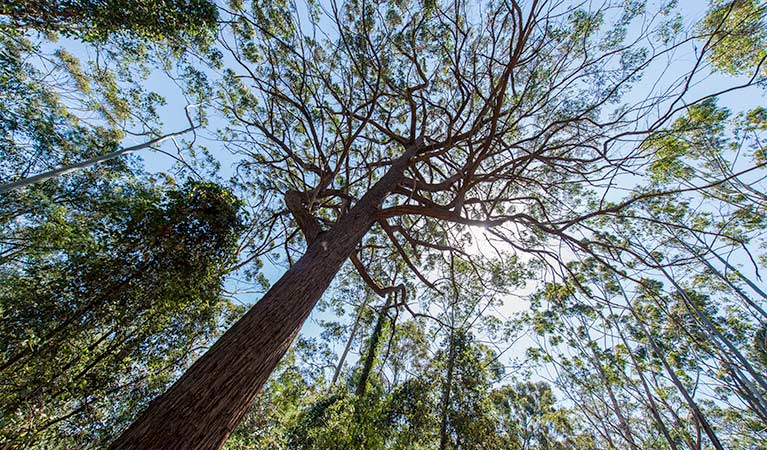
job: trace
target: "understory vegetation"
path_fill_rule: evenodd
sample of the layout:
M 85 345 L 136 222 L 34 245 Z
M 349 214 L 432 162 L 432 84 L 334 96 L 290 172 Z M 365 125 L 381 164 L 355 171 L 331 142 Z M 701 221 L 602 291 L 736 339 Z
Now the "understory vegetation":
M 0 449 L 257 449 L 764 450 L 767 442 L 767 135 L 767 4 L 761 0 L 487 0 L 161 0 L 13 0 L 0 3 Z

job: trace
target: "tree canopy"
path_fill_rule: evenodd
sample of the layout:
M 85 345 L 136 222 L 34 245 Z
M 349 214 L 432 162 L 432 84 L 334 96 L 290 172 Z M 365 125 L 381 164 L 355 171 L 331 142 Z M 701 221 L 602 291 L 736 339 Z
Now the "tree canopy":
M 142 39 L 157 40 L 187 36 L 197 36 L 212 32 L 216 24 L 217 12 L 215 4 L 207 0 L 120 1 L 108 0 L 84 0 L 72 1 L 38 0 L 30 1 L 10 0 L 0 7 L 0 15 L 10 18 L 10 25 L 23 29 L 41 30 L 47 32 L 56 32 L 88 41 L 103 41 L 118 33 L 130 34 Z
M 2 328 L 3 438 L 12 445 L 110 445 L 113 449 L 156 448 L 629 449 L 757 449 L 767 438 L 767 296 L 761 273 L 767 264 L 765 173 L 765 2 L 758 0 L 664 1 L 418 0 L 249 1 L 11 2 L 0 9 L 2 183 L 0 260 Z M 171 173 L 147 174 L 128 152 L 160 150 L 177 161 Z M 167 131 L 161 121 L 166 101 L 184 111 L 188 128 Z M 163 75 L 178 92 L 153 85 Z M 320 324 L 301 329 L 314 310 Z M 70 39 L 57 48 L 56 32 Z

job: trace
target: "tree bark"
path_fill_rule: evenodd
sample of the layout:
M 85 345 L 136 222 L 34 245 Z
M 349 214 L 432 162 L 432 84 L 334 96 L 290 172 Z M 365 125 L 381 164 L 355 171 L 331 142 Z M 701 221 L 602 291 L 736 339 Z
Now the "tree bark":
M 277 364 L 299 332 L 304 322 L 344 262 L 354 251 L 374 222 L 376 213 L 383 201 L 403 178 L 405 169 L 416 150 L 414 146 L 393 162 L 389 170 L 336 225 L 309 244 L 305 253 L 260 300 L 199 359 L 186 372 L 167 392 L 153 401 L 146 410 L 109 448 L 113 450 L 143 449 L 162 450 L 219 450 L 246 413 Z

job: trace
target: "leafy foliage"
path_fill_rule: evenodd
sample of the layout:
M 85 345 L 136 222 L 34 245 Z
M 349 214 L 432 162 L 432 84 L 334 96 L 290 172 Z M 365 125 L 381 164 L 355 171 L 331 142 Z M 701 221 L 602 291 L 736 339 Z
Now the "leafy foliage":
M 164 0 L 160 1 L 90 0 L 65 1 L 53 0 L 38 0 L 28 1 L 12 0 L 4 3 L 0 10 L 0 15 L 8 18 L 12 26 L 60 33 L 87 41 L 104 41 L 114 34 L 126 33 L 143 40 L 152 40 L 177 39 L 183 36 L 197 37 L 210 33 L 216 25 L 217 11 L 215 4 L 207 0 Z
M 211 182 L 188 182 L 179 187 L 169 176 L 149 177 L 140 170 L 136 160 L 122 158 L 1 196 L 0 201 L 0 314 L 3 320 L 0 329 L 0 381 L 2 385 L 0 435 L 2 445 L 30 448 L 101 448 L 154 396 L 163 390 L 241 311 L 220 295 L 226 267 L 231 264 L 241 226 L 240 203 L 230 192 Z M 64 49 L 49 51 L 46 43 L 4 26 L 0 34 L 0 90 L 4 99 L 0 104 L 0 180 L 14 180 L 115 150 L 135 122 L 151 135 L 162 98 L 137 86 L 134 78 L 145 59 L 129 53 L 118 60 L 108 58 L 84 63 Z M 66 33 L 79 33 L 88 23 L 51 23 L 51 27 Z M 28 1 L 15 7 L 33 7 Z
M 758 98 L 765 83 L 765 3 L 757 0 L 711 0 L 702 20 L 693 24 L 676 1 L 607 0 L 603 2 L 358 0 L 317 2 L 233 1 L 220 8 L 205 0 L 153 1 L 6 1 L 0 10 L 0 179 L 12 180 L 116 150 L 128 135 L 159 136 L 162 97 L 141 85 L 157 69 L 170 72 L 201 111 L 195 117 L 237 160 L 232 184 L 251 210 L 242 224 L 241 203 L 226 189 L 202 180 L 178 185 L 168 176 L 146 177 L 132 160 L 116 160 L 12 193 L 0 199 L 0 407 L 0 446 L 99 447 L 109 442 L 241 312 L 220 294 L 226 274 L 243 275 L 261 291 L 269 284 L 261 269 L 324 264 L 320 258 L 295 264 L 320 235 L 349 221 L 398 160 L 407 167 L 368 216 L 339 281 L 324 301 L 323 332 L 297 340 L 226 447 L 233 449 L 667 449 L 759 449 L 767 439 L 767 318 L 762 273 L 767 265 L 765 172 L 767 109 L 732 100 L 732 93 Z M 87 61 L 34 35 L 37 31 L 77 39 L 98 55 Z M 193 174 L 206 149 L 188 142 L 179 146 L 178 158 Z M 517 315 L 508 313 L 517 301 L 531 306 Z M 352 319 L 336 322 L 351 305 Z
M 700 30 L 709 38 L 708 43 L 711 47 L 711 53 L 709 57 L 715 68 L 733 75 L 742 74 L 751 75 L 754 67 L 762 66 L 767 56 L 764 49 L 767 42 L 767 32 L 764 21 L 765 3 L 759 0 L 712 0 L 710 10 L 700 26 Z M 761 67 L 762 73 L 766 68 Z
M 494 360 L 494 353 L 465 333 L 449 342 L 445 341 L 434 357 L 421 361 L 423 371 L 395 384 L 388 383 L 380 377 L 362 397 L 344 389 L 327 392 L 321 380 L 301 377 L 300 361 L 293 355 L 284 361 L 254 409 L 227 444 L 226 449 L 266 448 L 271 449 L 336 449 L 355 448 L 378 449 L 474 449 L 497 448 L 549 450 L 567 448 L 579 439 L 567 411 L 555 408 L 553 394 L 546 383 L 524 383 L 495 387 L 503 371 Z M 444 376 L 451 353 L 455 359 L 455 372 L 449 383 Z M 443 425 L 447 431 L 447 439 L 442 443 L 440 438 Z M 452 395 L 446 401 L 447 382 Z M 406 356 L 388 353 L 394 359 Z M 407 339 L 402 333 L 395 340 Z M 350 371 L 350 382 L 355 379 Z
M 238 225 L 238 202 L 227 192 L 212 184 L 189 183 L 179 190 L 157 190 L 138 182 L 129 184 L 119 183 L 99 187 L 99 196 L 52 201 L 32 214 L 13 217 L 21 224 L 4 237 L 10 241 L 25 242 L 25 248 L 8 255 L 1 274 L 0 309 L 4 318 L 0 332 L 2 346 L 3 440 L 27 445 L 94 446 L 105 441 L 153 395 L 162 390 L 216 334 L 221 324 L 229 321 L 235 311 L 229 302 L 219 296 L 223 269 L 230 260 Z M 13 204 L 3 211 L 14 211 Z

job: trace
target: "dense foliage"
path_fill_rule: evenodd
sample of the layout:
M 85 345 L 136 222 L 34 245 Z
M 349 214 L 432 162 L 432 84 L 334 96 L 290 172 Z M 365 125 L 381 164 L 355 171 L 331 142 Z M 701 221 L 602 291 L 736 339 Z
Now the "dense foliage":
M 5 242 L 23 242 L 25 246 L 5 253 L 0 280 L 0 310 L 5 318 L 0 326 L 2 395 L 3 425 L 2 438 L 6 443 L 71 447 L 94 446 L 113 437 L 115 426 L 131 419 L 139 408 L 160 391 L 215 336 L 222 322 L 228 322 L 232 307 L 228 301 L 220 297 L 222 270 L 230 259 L 238 225 L 237 203 L 229 193 L 212 184 L 190 183 L 179 189 L 154 189 L 139 181 L 104 184 L 86 197 L 43 197 L 44 192 L 35 192 L 38 203 L 33 214 L 14 215 L 17 226 L 6 226 Z M 3 205 L 3 212 L 18 211 L 19 203 Z
M 120 159 L 0 196 L 0 446 L 4 448 L 101 448 L 154 397 L 163 391 L 239 312 L 221 293 L 225 270 L 232 263 L 241 225 L 241 202 L 228 190 L 212 182 L 192 180 L 177 184 L 169 175 L 149 176 L 134 159 Z M 157 120 L 156 107 L 164 101 L 156 94 L 141 88 L 141 78 L 131 78 L 144 70 L 134 55 L 122 54 L 123 59 L 84 64 L 70 52 L 24 34 L 22 29 L 3 27 L 0 31 L 0 181 L 11 181 L 113 151 L 136 123 L 150 134 Z M 48 22 L 47 31 L 79 32 L 94 25 L 78 22 L 66 31 L 61 23 Z
M 0 16 L 5 16 L 9 18 L 11 26 L 48 32 L 55 32 L 89 41 L 103 41 L 117 33 L 126 33 L 142 39 L 152 40 L 171 39 L 183 36 L 197 36 L 209 33 L 214 29 L 217 17 L 217 10 L 215 4 L 207 0 L 163 0 L 159 1 L 91 0 L 61 1 L 55 0 L 12 0 L 4 2 L 0 9 Z
M 198 448 L 257 449 L 631 449 L 762 449 L 767 441 L 767 238 L 766 107 L 767 5 L 763 0 L 657 1 L 436 0 L 150 1 L 5 1 L 0 8 L 0 186 L 9 191 L 0 197 L 0 440 L 1 448 L 134 448 L 143 438 L 156 445 L 194 433 Z M 149 174 L 138 159 L 118 153 L 137 141 L 174 159 L 175 166 Z M 166 102 L 185 123 L 177 134 L 161 123 Z M 17 188 L 13 183 L 57 168 L 67 173 Z M 294 278 L 268 289 L 283 270 Z M 255 301 L 263 296 L 247 313 L 234 303 Z M 76 164 L 113 154 L 98 165 Z M 292 343 L 313 308 L 312 321 Z M 264 336 L 258 349 L 242 344 Z

